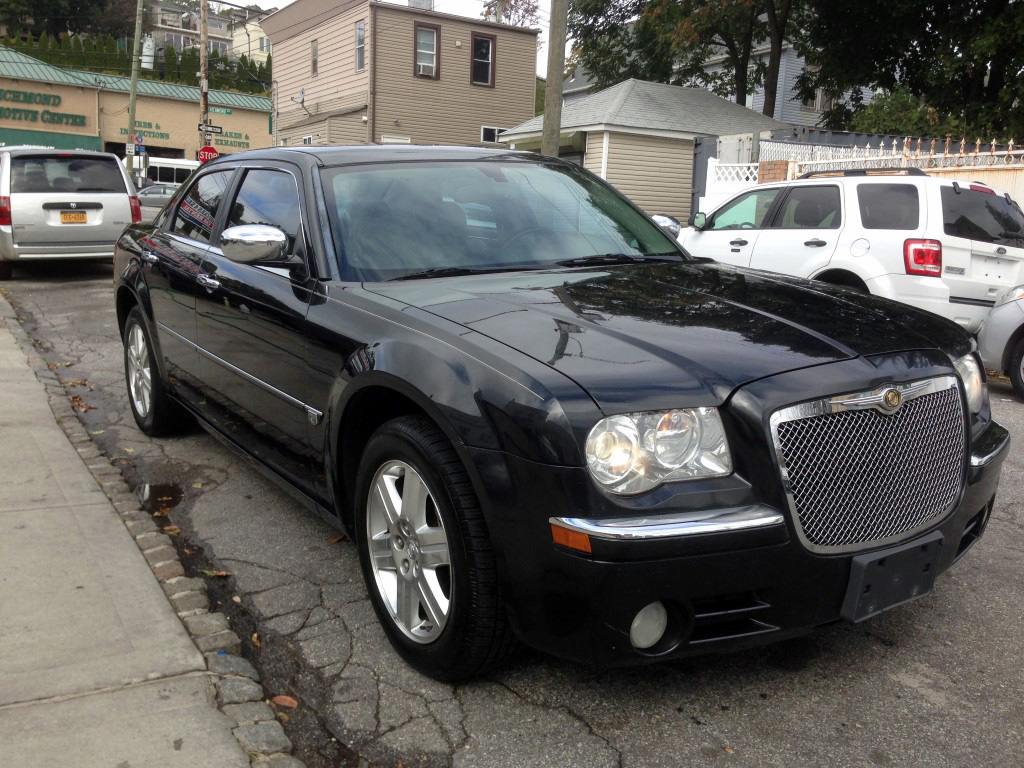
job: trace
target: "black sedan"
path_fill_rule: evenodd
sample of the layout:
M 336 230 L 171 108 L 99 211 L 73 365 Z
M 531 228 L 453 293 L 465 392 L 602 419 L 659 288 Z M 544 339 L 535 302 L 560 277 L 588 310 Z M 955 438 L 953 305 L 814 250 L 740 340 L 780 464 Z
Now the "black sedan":
M 239 449 L 356 542 L 372 602 L 396 650 L 424 673 L 450 681 L 477 675 L 501 662 L 518 640 L 580 662 L 641 662 L 770 642 L 840 620 L 859 622 L 921 595 L 984 533 L 1009 437 L 990 415 L 984 376 L 971 337 L 940 317 L 841 288 L 733 268 L 689 257 L 641 211 L 598 178 L 572 164 L 519 153 L 455 148 L 309 148 L 244 152 L 205 164 L 151 224 L 128 227 L 116 248 L 115 285 L 131 406 L 140 429 L 153 436 L 172 433 L 192 418 Z

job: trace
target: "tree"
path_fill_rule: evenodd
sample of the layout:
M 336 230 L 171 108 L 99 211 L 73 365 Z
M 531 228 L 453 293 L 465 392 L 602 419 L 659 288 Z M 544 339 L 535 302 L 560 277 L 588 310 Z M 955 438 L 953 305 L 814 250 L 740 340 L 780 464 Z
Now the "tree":
M 940 115 L 937 109 L 925 104 L 905 87 L 898 86 L 891 91 L 875 95 L 871 102 L 854 112 L 848 124 L 850 130 L 861 132 L 923 137 L 974 136 L 978 131 L 951 115 Z
M 1024 4 L 1013 0 L 871 0 L 839 4 L 829 0 L 807 0 L 808 10 L 798 48 L 810 65 L 798 85 L 803 98 L 811 98 L 819 87 L 832 96 L 863 87 L 894 92 L 898 88 L 935 111 L 940 121 L 955 120 L 957 124 L 1006 138 L 1024 133 L 1024 44 Z M 849 104 L 839 104 L 823 116 L 826 127 L 847 127 L 858 112 L 868 108 L 856 95 Z
M 0 24 L 6 25 L 8 32 L 16 36 L 23 30 L 27 29 L 32 32 L 46 31 L 51 38 L 66 32 L 76 33 L 87 29 L 92 14 L 103 7 L 106 0 L 3 0 L 0 4 Z
M 770 49 L 764 80 L 764 101 L 762 111 L 765 116 L 774 117 L 777 100 L 778 81 L 784 44 L 790 32 L 792 14 L 803 6 L 801 0 L 763 0 L 762 5 L 765 13 Z
M 535 27 L 540 25 L 539 12 L 539 3 L 535 0 L 486 0 L 481 14 L 481 18 L 490 18 L 496 14 L 497 7 L 500 1 L 502 23 L 525 27 Z

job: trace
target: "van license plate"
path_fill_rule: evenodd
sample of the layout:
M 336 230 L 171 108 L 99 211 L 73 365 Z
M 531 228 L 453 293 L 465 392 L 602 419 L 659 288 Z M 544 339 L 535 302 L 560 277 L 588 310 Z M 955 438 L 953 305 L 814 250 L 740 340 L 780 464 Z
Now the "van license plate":
M 87 223 L 87 214 L 83 211 L 62 211 L 60 215 L 62 224 L 68 224 Z

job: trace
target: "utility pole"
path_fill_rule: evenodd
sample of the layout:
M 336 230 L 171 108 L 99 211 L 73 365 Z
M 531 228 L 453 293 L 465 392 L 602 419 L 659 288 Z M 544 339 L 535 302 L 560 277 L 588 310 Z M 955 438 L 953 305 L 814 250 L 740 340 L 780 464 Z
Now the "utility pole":
M 565 48 L 567 40 L 567 26 L 568 0 L 552 0 L 551 4 L 548 47 L 547 77 L 544 110 L 541 154 L 554 157 L 558 157 L 565 62 Z
M 131 79 L 130 83 L 128 140 L 134 144 L 138 77 L 140 67 L 142 22 L 144 10 L 143 0 L 137 0 L 137 9 L 133 47 Z M 133 172 L 134 168 L 134 149 L 132 154 L 126 153 L 126 167 L 129 177 L 134 182 Z
M 208 81 L 208 0 L 200 0 L 200 105 L 201 115 L 200 122 L 204 125 L 209 124 Z M 201 146 L 209 146 L 209 134 L 203 132 Z

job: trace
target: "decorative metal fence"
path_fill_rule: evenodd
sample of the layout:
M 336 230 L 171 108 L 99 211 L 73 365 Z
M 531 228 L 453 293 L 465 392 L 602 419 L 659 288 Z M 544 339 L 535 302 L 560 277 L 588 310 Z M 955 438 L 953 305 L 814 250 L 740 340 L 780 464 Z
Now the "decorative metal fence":
M 1016 148 L 1013 139 L 1004 147 L 992 140 L 985 149 L 979 138 L 971 148 L 964 139 L 955 145 L 949 138 L 940 144 L 938 140 L 913 140 L 908 138 L 901 141 L 883 142 L 876 146 L 866 145 L 862 147 L 814 147 L 816 156 L 805 159 L 793 155 L 777 158 L 795 161 L 795 176 L 810 171 L 824 171 L 863 168 L 891 168 L 914 167 L 929 171 L 979 168 L 1024 170 L 1024 148 Z

